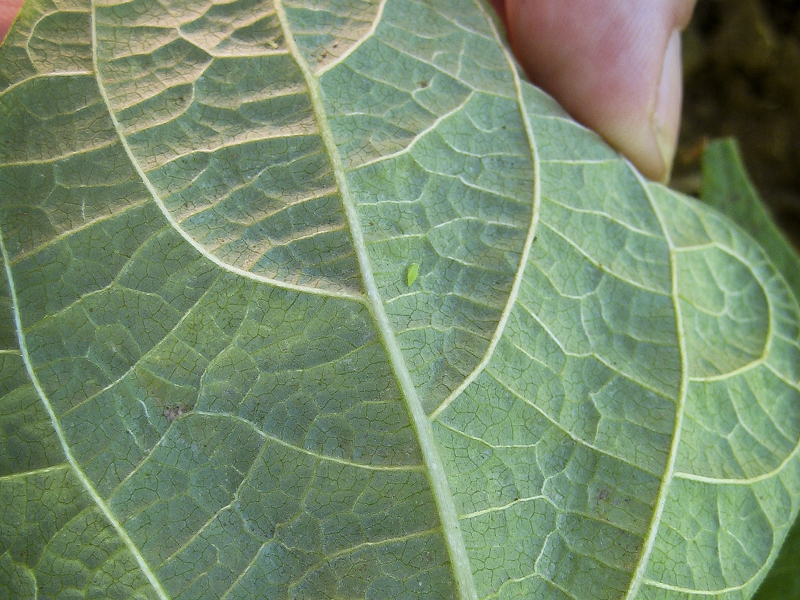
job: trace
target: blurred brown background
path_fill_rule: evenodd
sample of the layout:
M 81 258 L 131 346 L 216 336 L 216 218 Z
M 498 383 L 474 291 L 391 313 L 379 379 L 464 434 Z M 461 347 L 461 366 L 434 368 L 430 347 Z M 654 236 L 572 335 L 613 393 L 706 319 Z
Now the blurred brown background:
M 694 17 L 684 36 L 684 62 L 685 76 L 684 109 L 679 145 L 672 182 L 675 187 L 691 193 L 699 191 L 699 159 L 704 139 L 732 135 L 738 139 L 748 169 L 754 182 L 779 223 L 800 251 L 800 3 L 796 0 L 698 0 Z

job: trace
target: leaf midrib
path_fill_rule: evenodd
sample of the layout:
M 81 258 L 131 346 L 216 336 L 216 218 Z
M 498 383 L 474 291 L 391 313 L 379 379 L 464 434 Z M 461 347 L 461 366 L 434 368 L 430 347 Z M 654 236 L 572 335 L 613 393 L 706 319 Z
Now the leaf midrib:
M 370 264 L 363 233 L 353 199 L 346 179 L 344 167 L 327 120 L 318 79 L 305 60 L 295 42 L 282 1 L 274 0 L 275 9 L 283 31 L 285 42 L 305 78 L 321 137 L 328 154 L 341 197 L 368 300 L 367 304 L 406 402 L 425 463 L 435 502 L 438 510 L 459 596 L 463 600 L 477 600 L 477 593 L 453 498 L 450 491 L 442 458 L 436 446 L 431 425 L 423 408 L 382 301 Z
M 508 321 L 519 290 L 539 219 L 540 195 L 539 160 L 531 125 L 526 112 L 522 95 L 522 86 L 513 58 L 503 44 L 495 24 L 479 2 L 474 3 L 484 15 L 505 57 L 514 80 L 518 106 L 531 152 L 531 160 L 533 167 L 532 214 L 515 279 L 504 311 L 482 360 L 468 377 L 437 410 L 435 415 L 426 415 L 387 314 L 372 271 L 360 222 L 346 178 L 344 168 L 327 119 L 319 85 L 319 77 L 315 75 L 297 47 L 281 0 L 275 0 L 275 9 L 282 27 L 286 44 L 305 78 L 322 139 L 328 153 L 341 197 L 368 300 L 368 307 L 373 318 L 404 397 L 417 435 L 437 508 L 442 524 L 442 530 L 448 550 L 459 597 L 463 600 L 477 600 L 477 589 L 460 527 L 458 516 L 442 460 L 433 435 L 432 422 L 483 370 L 488 363 Z M 366 36 L 347 53 L 354 52 Z M 378 20 L 382 10 L 375 16 Z M 370 34 L 377 28 L 373 25 Z

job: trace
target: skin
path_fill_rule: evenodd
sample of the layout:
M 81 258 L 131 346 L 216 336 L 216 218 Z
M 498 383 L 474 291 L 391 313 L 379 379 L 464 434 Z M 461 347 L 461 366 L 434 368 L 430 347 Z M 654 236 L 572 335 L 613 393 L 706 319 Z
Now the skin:
M 505 24 L 512 49 L 533 83 L 552 94 L 572 116 L 601 135 L 628 158 L 646 176 L 659 181 L 667 181 L 675 153 L 682 101 L 682 79 L 680 31 L 688 24 L 696 0 L 491 0 Z
M 573 117 L 598 133 L 622 153 L 647 177 L 661 182 L 668 179 L 676 147 L 682 99 L 682 84 L 680 32 L 688 23 L 696 0 L 491 0 L 506 25 L 508 38 L 515 55 L 533 82 L 556 98 Z M 23 0 L 0 0 L 0 39 L 4 38 Z
M 7 32 L 16 15 L 19 11 L 23 0 L 0 0 L 0 40 L 4 39 Z

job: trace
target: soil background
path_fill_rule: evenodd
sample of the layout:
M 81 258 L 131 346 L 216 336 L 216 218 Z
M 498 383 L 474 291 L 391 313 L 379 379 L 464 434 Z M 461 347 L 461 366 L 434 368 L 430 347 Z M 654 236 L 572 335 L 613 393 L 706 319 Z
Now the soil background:
M 800 2 L 796 0 L 698 0 L 693 18 L 683 37 L 684 85 L 684 108 L 679 143 L 671 184 L 682 191 L 697 194 L 700 184 L 700 157 L 705 140 L 732 135 L 738 140 L 744 160 L 753 181 L 778 222 L 796 248 L 800 251 Z

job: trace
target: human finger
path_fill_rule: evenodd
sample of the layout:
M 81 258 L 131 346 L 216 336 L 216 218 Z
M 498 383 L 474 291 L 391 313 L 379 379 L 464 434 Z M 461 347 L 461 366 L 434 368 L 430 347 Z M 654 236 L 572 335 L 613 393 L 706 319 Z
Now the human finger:
M 664 180 L 668 177 L 676 147 L 682 97 L 681 49 L 680 32 L 688 23 L 696 0 L 603 0 L 493 0 L 506 23 L 510 44 L 522 66 L 534 83 L 555 97 L 574 118 L 596 131 L 633 162 L 642 173 L 652 179 Z

